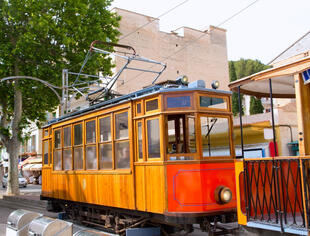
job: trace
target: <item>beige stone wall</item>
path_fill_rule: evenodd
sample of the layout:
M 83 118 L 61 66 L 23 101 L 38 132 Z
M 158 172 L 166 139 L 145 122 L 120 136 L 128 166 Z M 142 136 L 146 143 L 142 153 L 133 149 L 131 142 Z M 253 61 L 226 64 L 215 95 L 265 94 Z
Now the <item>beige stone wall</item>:
M 201 79 L 205 81 L 208 88 L 213 80 L 220 80 L 220 89 L 224 90 L 228 90 L 229 77 L 227 56 L 226 39 L 226 30 L 210 26 L 208 31 L 204 32 L 186 27 L 179 30 L 184 31 L 184 35 L 173 32 L 169 33 L 159 31 L 159 20 L 154 18 L 125 10 L 116 8 L 115 10 L 122 18 L 120 25 L 121 39 L 118 43 L 132 46 L 140 56 L 163 62 L 167 64 L 167 68 L 158 80 L 158 82 L 166 80 L 173 80 L 182 75 L 187 75 L 190 81 Z M 144 73 L 133 71 L 126 71 L 122 75 L 117 83 L 116 90 L 120 93 L 124 94 L 138 90 L 146 86 L 150 85 L 155 75 L 154 74 Z M 122 37 L 134 31 L 140 26 L 153 20 L 155 21 L 150 24 L 125 38 Z M 136 66 L 142 66 L 139 68 L 148 69 L 153 65 L 147 64 L 135 63 Z M 116 59 L 116 70 L 122 67 L 123 60 Z M 158 70 L 159 66 L 152 66 L 151 70 Z M 179 53 L 175 53 L 185 46 Z

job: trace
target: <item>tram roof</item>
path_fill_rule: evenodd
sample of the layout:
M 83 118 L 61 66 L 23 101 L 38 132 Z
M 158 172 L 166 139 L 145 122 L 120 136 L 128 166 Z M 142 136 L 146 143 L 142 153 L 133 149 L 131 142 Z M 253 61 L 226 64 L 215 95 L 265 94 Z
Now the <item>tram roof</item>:
M 198 91 L 214 93 L 226 95 L 231 94 L 231 92 L 229 91 L 219 90 L 204 88 L 190 88 L 183 86 L 175 88 L 168 88 L 164 86 L 160 85 L 153 85 L 155 86 L 148 87 L 126 95 L 116 98 L 108 100 L 74 112 L 52 120 L 48 122 L 46 126 L 52 124 L 57 123 L 61 121 L 67 120 L 73 117 L 77 117 L 96 110 L 100 109 L 104 107 L 109 107 L 130 101 L 139 99 L 161 93 L 172 92 L 183 92 Z
M 237 92 L 240 85 L 240 92 L 244 94 L 251 95 L 258 97 L 270 97 L 269 88 L 269 78 L 272 82 L 272 90 L 274 98 L 295 98 L 295 94 L 294 75 L 302 72 L 310 68 L 310 56 L 308 56 L 290 63 L 271 68 L 232 82 L 229 84 L 229 88 L 233 91 Z

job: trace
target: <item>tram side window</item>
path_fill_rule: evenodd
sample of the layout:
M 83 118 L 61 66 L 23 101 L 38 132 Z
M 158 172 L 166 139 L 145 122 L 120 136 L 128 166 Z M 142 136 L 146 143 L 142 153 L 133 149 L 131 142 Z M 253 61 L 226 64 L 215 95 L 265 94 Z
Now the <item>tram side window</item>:
M 230 156 L 230 145 L 229 126 L 229 122 L 227 118 L 213 117 L 201 117 L 201 130 L 202 146 L 203 156 L 205 157 L 226 156 Z
M 97 169 L 97 165 L 96 144 L 96 122 L 95 120 L 91 120 L 91 121 L 86 122 L 86 165 L 86 169 Z
M 160 156 L 160 134 L 159 119 L 153 119 L 151 120 L 147 120 L 147 134 L 148 152 L 148 158 L 159 158 Z
M 82 140 L 83 134 L 83 126 L 81 122 L 80 124 L 78 124 L 74 125 L 74 146 L 74 170 L 82 170 L 83 168 L 83 138 Z
M 218 109 L 227 109 L 227 101 L 223 98 L 212 97 L 206 96 L 200 96 L 200 106 L 202 107 Z
M 115 114 L 115 168 L 118 169 L 129 169 L 130 167 L 130 152 L 129 141 L 128 120 L 128 113 L 126 110 L 126 112 Z
M 100 139 L 99 150 L 99 169 L 112 169 L 112 146 L 111 121 L 111 116 L 107 116 L 100 119 L 99 120 Z
M 48 157 L 49 151 L 49 141 L 47 140 L 43 142 L 43 147 L 44 151 L 43 156 L 43 163 L 44 165 L 48 165 L 49 163 L 49 157 L 48 159 L 49 155 Z
M 61 129 L 59 129 L 54 131 L 54 147 L 53 162 L 53 166 L 54 170 L 61 170 L 62 168 L 61 156 L 62 152 L 61 147 Z
M 64 144 L 63 159 L 63 169 L 66 170 L 71 170 L 72 168 L 72 158 L 71 141 L 71 126 L 63 128 L 64 140 L 63 139 Z
M 128 139 L 128 112 L 124 112 L 115 115 L 115 139 Z
M 196 153 L 196 146 L 195 117 L 192 115 L 169 115 L 167 119 L 168 119 L 168 131 L 167 129 L 168 136 L 167 154 L 182 153 Z M 181 156 L 179 159 L 177 156 L 173 156 L 170 160 L 190 160 L 194 158 L 191 156 Z

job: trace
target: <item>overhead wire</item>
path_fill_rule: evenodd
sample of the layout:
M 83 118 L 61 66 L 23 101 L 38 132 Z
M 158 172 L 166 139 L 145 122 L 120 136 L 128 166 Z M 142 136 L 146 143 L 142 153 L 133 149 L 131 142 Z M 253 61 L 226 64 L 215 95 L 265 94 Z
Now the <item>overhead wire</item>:
M 164 61 L 165 62 L 175 55 L 179 53 L 181 51 L 185 49 L 189 46 L 193 44 L 205 36 L 209 34 L 212 30 L 212 29 L 209 31 L 205 31 L 204 34 L 193 40 L 188 43 L 175 52 L 166 57 L 163 57 Z M 261 0 L 256 0 L 251 3 L 237 12 L 232 15 L 217 25 L 215 26 L 218 27 L 219 27 L 226 23 L 243 12 L 256 3 Z M 123 86 L 127 83 L 134 80 L 142 75 L 145 72 L 142 72 L 135 76 L 130 79 L 129 79 L 119 86 L 119 87 Z M 147 69 L 151 69 L 155 66 L 152 66 Z

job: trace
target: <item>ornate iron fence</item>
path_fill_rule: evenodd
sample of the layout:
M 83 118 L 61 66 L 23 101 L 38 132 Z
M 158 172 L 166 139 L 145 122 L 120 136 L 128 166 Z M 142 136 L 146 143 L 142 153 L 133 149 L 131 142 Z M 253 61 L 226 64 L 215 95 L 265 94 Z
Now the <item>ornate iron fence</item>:
M 305 208 L 308 213 L 309 209 L 308 204 L 310 185 L 310 160 L 301 161 L 298 159 L 269 159 L 265 160 L 245 160 L 244 165 L 244 186 L 245 184 L 244 192 L 246 208 L 246 213 L 248 221 L 256 221 L 273 224 L 278 224 L 282 229 L 287 226 L 301 227 L 306 228 L 305 212 Z M 305 191 L 303 193 L 302 182 L 304 181 Z

